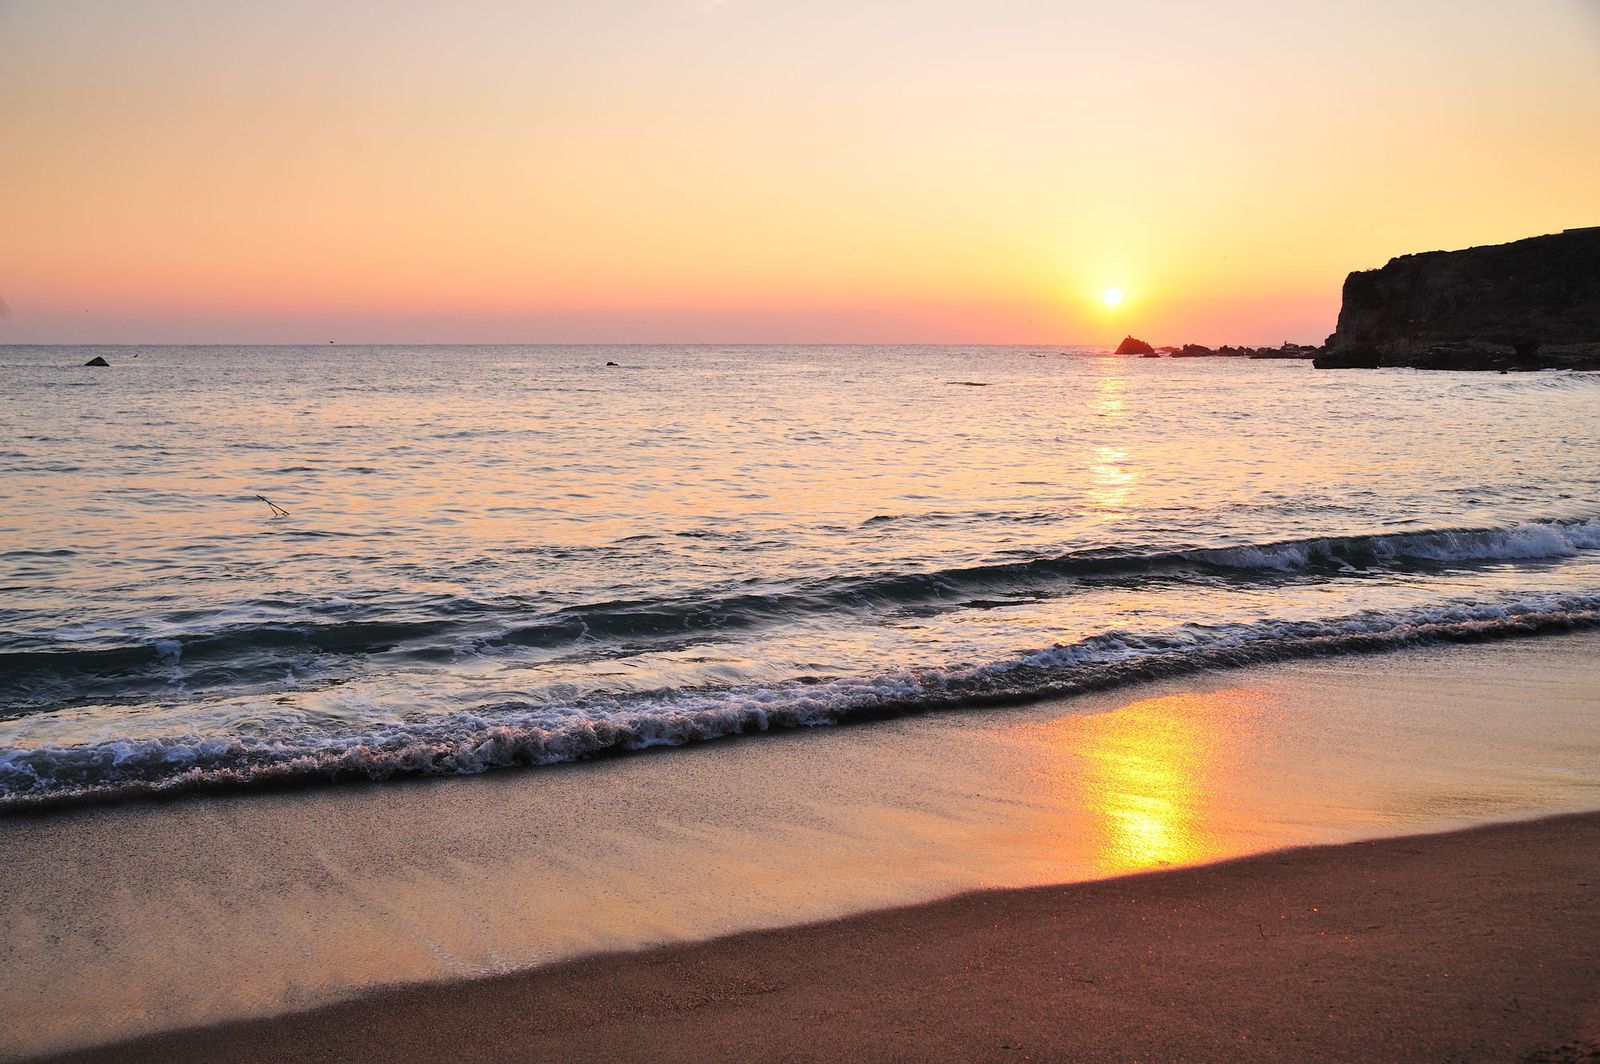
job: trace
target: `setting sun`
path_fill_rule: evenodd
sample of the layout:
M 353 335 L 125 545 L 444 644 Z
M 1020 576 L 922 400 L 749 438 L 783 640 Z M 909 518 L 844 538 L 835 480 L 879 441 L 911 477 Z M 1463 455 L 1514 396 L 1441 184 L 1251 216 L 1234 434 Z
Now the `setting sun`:
M 1114 287 L 1108 287 L 1101 294 L 1101 299 L 1104 304 L 1109 307 L 1115 307 L 1121 304 L 1124 299 L 1124 293 L 1120 288 Z

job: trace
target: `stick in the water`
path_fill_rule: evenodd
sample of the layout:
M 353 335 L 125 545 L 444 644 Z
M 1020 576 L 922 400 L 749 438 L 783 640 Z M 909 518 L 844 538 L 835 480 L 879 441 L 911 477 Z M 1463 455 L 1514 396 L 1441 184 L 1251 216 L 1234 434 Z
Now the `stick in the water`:
M 268 505 L 273 518 L 284 517 L 289 516 L 289 512 L 278 506 L 261 495 L 254 496 Z

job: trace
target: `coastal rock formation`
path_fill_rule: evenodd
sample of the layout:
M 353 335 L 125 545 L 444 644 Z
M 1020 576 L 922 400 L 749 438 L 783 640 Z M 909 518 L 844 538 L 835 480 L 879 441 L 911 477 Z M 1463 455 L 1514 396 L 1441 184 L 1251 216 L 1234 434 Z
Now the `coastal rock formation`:
M 1321 348 L 1309 345 L 1301 345 L 1286 341 L 1278 348 L 1260 348 L 1252 350 L 1248 357 L 1259 360 L 1276 359 L 1312 359 L 1321 353 Z
M 1498 245 L 1400 256 L 1379 269 L 1351 273 L 1346 280 L 1337 328 L 1314 363 L 1320 368 L 1409 367 L 1427 369 L 1524 369 L 1547 368 L 1600 369 L 1600 227 L 1590 227 Z
M 1120 355 L 1135 355 L 1146 358 L 1170 357 L 1175 358 L 1233 358 L 1293 360 L 1309 360 L 1320 356 L 1324 349 L 1318 346 L 1302 345 L 1286 341 L 1279 347 L 1257 347 L 1226 345 L 1214 349 L 1200 344 L 1188 343 L 1181 346 L 1154 346 L 1128 335 L 1114 352 Z
M 101 356 L 97 356 L 84 363 L 84 367 L 109 367 L 109 363 Z
M 1225 345 L 1216 349 L 1193 343 L 1185 344 L 1180 348 L 1173 350 L 1172 357 L 1179 358 L 1238 358 L 1261 359 L 1311 359 L 1321 352 L 1321 348 L 1296 344 L 1286 341 L 1280 348 L 1255 348 L 1244 346 Z

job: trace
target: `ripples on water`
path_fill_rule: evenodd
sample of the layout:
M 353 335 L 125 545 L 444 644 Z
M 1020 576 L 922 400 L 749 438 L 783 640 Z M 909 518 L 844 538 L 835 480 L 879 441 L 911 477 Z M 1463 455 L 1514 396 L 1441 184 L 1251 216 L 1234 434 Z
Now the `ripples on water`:
M 292 779 L 471 771 L 772 727 L 1052 694 L 1210 665 L 1591 625 L 1600 610 L 1600 375 L 1314 372 L 1307 363 L 1129 359 L 1021 348 L 145 348 L 0 348 L 0 807 L 82 794 Z M 259 493 L 291 512 L 273 520 Z M 97 352 L 112 369 L 81 368 Z

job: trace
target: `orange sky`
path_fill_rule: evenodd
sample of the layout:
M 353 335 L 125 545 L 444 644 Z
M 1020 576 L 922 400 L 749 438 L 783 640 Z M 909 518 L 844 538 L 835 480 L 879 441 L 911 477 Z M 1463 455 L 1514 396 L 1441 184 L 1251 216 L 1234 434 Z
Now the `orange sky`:
M 1487 243 L 1600 222 L 1600 6 L 1588 0 L 1350 2 L 966 0 L 707 0 L 223 2 L 0 0 L 0 297 L 9 307 L 0 342 L 573 342 L 1109 342 L 1130 331 L 1159 343 L 1318 341 L 1332 328 L 1343 274 L 1409 251 Z M 1128 294 L 1113 313 L 1097 297 L 1111 284 Z

